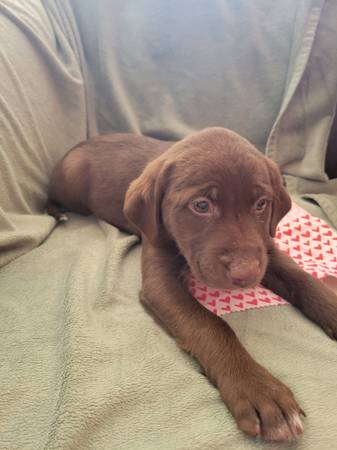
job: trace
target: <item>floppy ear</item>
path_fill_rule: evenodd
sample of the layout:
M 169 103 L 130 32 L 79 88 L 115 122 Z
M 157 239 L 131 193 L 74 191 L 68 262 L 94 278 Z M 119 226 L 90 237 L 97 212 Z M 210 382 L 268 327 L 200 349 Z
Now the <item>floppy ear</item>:
M 134 226 L 138 230 L 140 234 L 146 237 L 152 245 L 156 245 L 164 235 L 164 229 L 161 219 L 161 204 L 168 181 L 169 171 L 171 164 L 162 158 L 158 158 L 148 164 L 140 176 L 130 184 L 126 194 L 123 211 L 125 216 Z
M 283 184 L 281 173 L 279 168 L 272 160 L 268 159 L 268 167 L 274 192 L 274 196 L 272 206 L 272 214 L 270 222 L 270 234 L 273 238 L 276 232 L 276 228 L 281 219 L 284 217 L 291 207 L 291 199 Z

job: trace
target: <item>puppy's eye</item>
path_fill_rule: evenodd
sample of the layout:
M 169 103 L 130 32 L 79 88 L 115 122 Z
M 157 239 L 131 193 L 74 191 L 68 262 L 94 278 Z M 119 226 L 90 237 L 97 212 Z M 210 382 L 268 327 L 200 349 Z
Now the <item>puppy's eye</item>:
M 263 197 L 259 199 L 255 202 L 255 203 L 254 207 L 257 212 L 261 212 L 265 210 L 265 208 L 269 205 L 270 201 L 267 197 Z
M 211 202 L 208 198 L 204 197 L 199 197 L 191 202 L 189 206 L 192 211 L 200 215 L 201 214 L 211 214 L 213 210 L 213 206 Z

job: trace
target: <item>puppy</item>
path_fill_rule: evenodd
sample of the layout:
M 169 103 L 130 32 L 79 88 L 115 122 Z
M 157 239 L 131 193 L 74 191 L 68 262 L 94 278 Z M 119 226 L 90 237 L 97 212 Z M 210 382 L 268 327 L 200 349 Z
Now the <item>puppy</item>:
M 174 142 L 166 142 L 135 134 L 112 134 L 92 138 L 87 141 L 78 144 L 68 152 L 56 166 L 52 174 L 49 191 L 49 197 L 47 205 L 48 213 L 61 221 L 65 221 L 68 217 L 63 213 L 67 210 L 87 215 L 92 214 L 128 232 L 137 233 L 136 229 L 125 217 L 123 213 L 123 206 L 126 192 L 130 182 L 139 176 L 148 162 L 154 159 L 170 147 Z
M 333 338 L 337 338 L 337 296 L 326 286 L 303 271 L 293 261 L 274 246 L 273 239 L 277 224 L 290 208 L 290 198 L 283 186 L 278 167 L 254 148 L 249 142 L 233 132 L 222 128 L 209 128 L 194 134 L 176 143 L 160 141 L 145 137 L 128 134 L 117 134 L 94 138 L 75 147 L 57 165 L 52 176 L 49 194 L 48 210 L 60 219 L 59 208 L 96 216 L 120 228 L 142 236 L 142 272 L 143 282 L 140 298 L 145 307 L 153 313 L 176 339 L 179 345 L 196 358 L 207 376 L 218 388 L 223 399 L 241 430 L 252 436 L 260 436 L 271 441 L 285 441 L 295 439 L 303 430 L 300 415 L 304 415 L 290 390 L 255 361 L 242 346 L 232 330 L 223 320 L 209 312 L 190 296 L 183 274 L 189 270 L 200 280 L 209 286 L 220 288 L 249 287 L 261 283 L 286 299 L 319 325 Z

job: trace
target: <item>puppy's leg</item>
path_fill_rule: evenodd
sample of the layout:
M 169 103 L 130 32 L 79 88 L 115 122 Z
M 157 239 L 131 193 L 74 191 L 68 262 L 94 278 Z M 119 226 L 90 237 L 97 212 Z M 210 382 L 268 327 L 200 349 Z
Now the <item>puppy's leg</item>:
M 226 404 L 237 422 L 239 428 L 251 436 L 261 436 L 267 440 L 286 441 L 296 438 L 303 430 L 300 417 L 303 413 L 290 390 L 256 362 L 252 358 L 241 344 L 228 324 L 208 311 L 192 298 L 181 280 L 181 270 L 176 253 L 152 247 L 146 240 L 143 244 L 142 264 L 143 276 L 142 302 L 160 321 L 175 338 L 180 346 L 196 358 L 207 376 L 218 388 Z
M 303 312 L 308 318 L 317 323 L 332 339 L 337 339 L 337 296 L 335 292 L 324 283 L 304 271 L 295 263 L 293 259 L 277 248 L 273 248 L 270 255 L 268 267 L 264 278 L 262 284 L 284 298 Z
M 49 199 L 48 200 L 45 209 L 48 214 L 52 216 L 59 222 L 65 222 L 68 220 L 68 216 L 65 213 L 65 211 L 61 206 Z

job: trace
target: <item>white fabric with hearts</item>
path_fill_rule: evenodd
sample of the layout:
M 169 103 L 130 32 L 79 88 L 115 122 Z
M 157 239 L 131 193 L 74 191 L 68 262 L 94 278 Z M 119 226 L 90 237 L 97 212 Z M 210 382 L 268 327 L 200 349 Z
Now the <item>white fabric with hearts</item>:
M 323 278 L 329 275 L 337 278 L 337 232 L 321 219 L 313 216 L 297 205 L 293 204 L 291 209 L 278 225 L 275 241 L 279 248 L 292 257 L 300 267 L 315 277 Z M 288 305 L 286 301 L 271 291 L 261 286 L 254 288 L 241 288 L 233 290 L 226 290 L 212 289 L 201 283 L 192 276 L 190 282 L 189 290 L 195 299 L 212 312 L 220 316 L 224 314 L 269 306 Z

